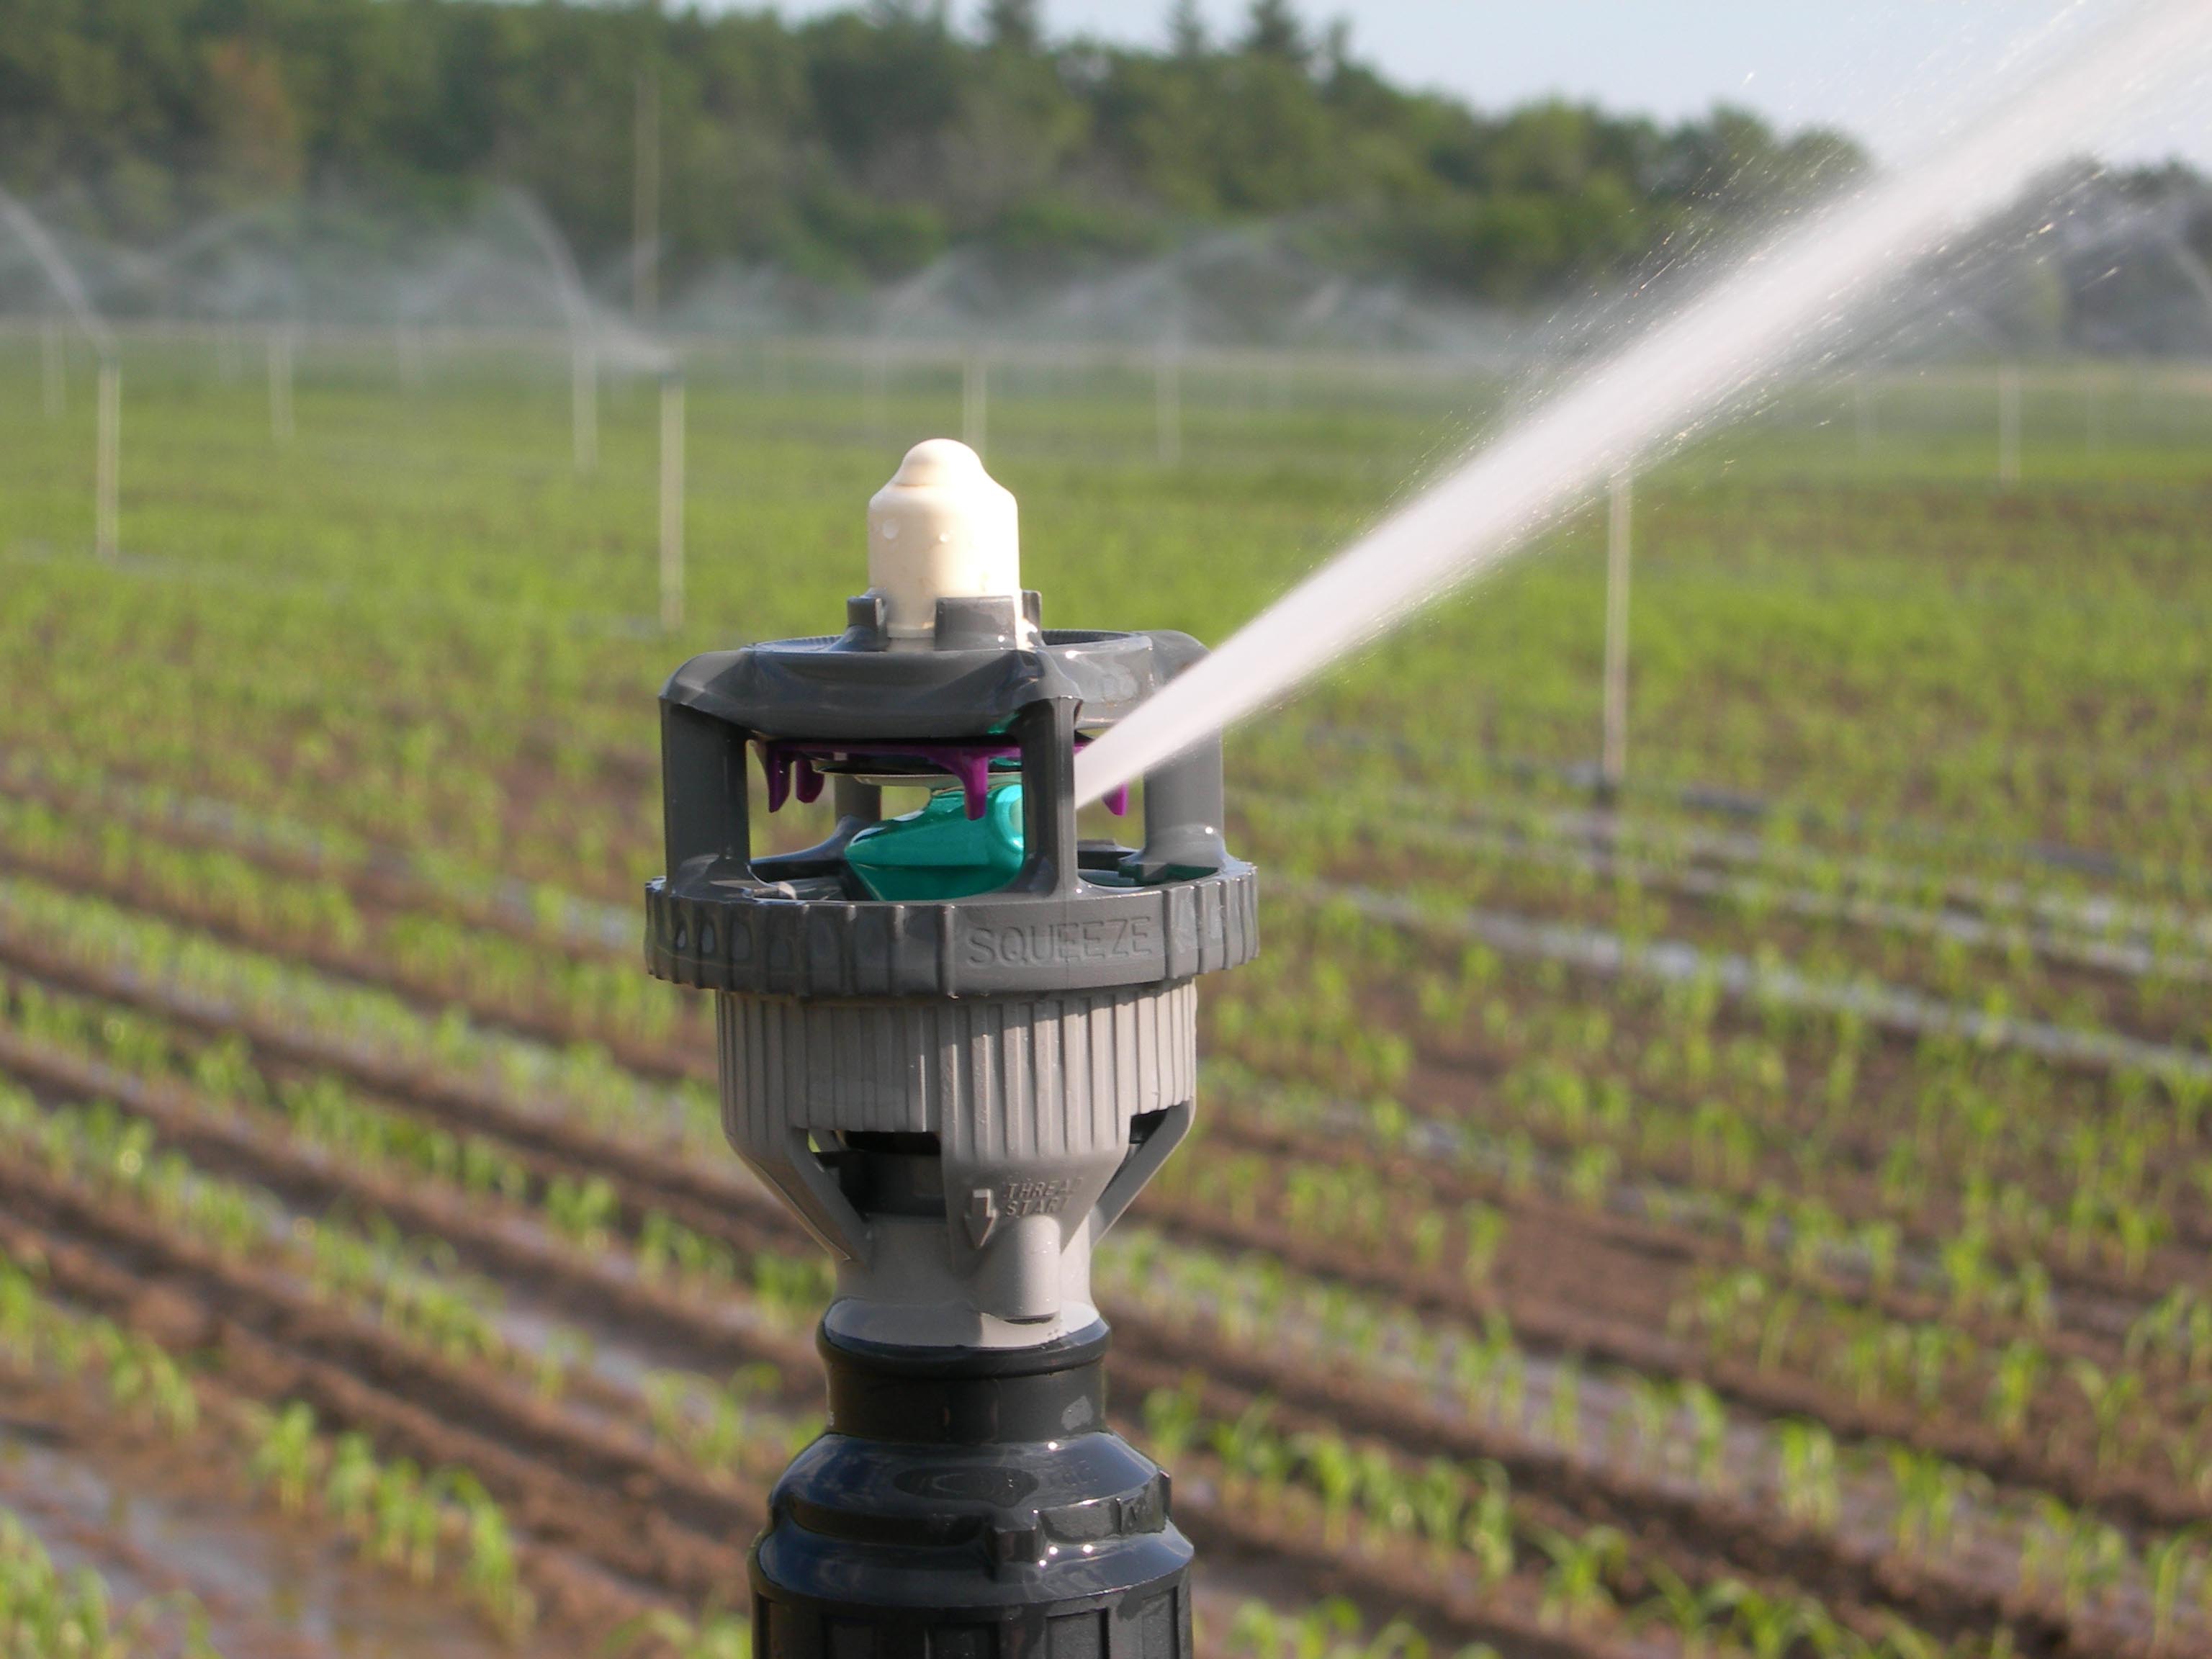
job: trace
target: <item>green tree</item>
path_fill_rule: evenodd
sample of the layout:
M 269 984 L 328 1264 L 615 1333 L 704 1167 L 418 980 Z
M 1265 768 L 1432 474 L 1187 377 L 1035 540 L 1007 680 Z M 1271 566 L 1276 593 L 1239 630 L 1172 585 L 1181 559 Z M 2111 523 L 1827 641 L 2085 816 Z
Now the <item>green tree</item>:
M 1313 51 L 1304 26 L 1290 0 L 1251 0 L 1241 47 L 1249 55 L 1277 58 L 1304 68 Z
M 1167 20 L 1170 56 L 1188 62 L 1203 57 L 1209 49 L 1209 39 L 1202 15 L 1195 0 L 1174 0 Z
M 992 46 L 1024 52 L 1038 52 L 1042 40 L 1038 0 L 987 0 L 983 14 L 983 33 L 986 41 Z
M 1832 133 L 1782 134 L 1729 109 L 1670 127 L 1560 103 L 1490 116 L 1437 94 L 1407 93 L 1354 61 L 1340 27 L 1317 41 L 1291 0 L 1254 0 L 1233 47 L 1208 42 L 1196 0 L 1175 0 L 1166 51 L 1045 43 L 1037 0 L 989 0 L 979 39 L 954 33 L 941 0 L 869 0 L 797 23 L 766 11 L 489 0 L 0 0 L 0 181 L 30 198 L 64 202 L 79 234 L 144 243 L 229 209 L 253 213 L 331 192 L 435 218 L 515 187 L 539 200 L 590 269 L 618 262 L 632 232 L 631 133 L 639 64 L 658 66 L 664 272 L 672 288 L 718 260 L 769 264 L 819 280 L 896 276 L 965 239 L 1042 255 L 1142 249 L 1200 227 L 1295 215 L 1351 259 L 1391 262 L 1438 286 L 1510 301 L 1636 270 L 1684 229 L 1748 222 L 1860 165 L 1856 149 Z

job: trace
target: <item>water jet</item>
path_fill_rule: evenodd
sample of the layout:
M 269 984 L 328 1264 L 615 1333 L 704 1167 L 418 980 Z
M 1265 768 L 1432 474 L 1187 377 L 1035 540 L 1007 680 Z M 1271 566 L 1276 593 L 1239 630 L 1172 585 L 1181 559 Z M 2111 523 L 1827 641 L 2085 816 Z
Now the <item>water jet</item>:
M 1688 306 L 1573 380 L 1471 458 L 1267 609 L 1160 697 L 1106 734 L 1078 761 L 1078 797 L 1093 802 L 1197 739 L 1270 704 L 1459 586 L 1495 568 L 1594 495 L 1612 475 L 1680 447 L 1711 420 L 1767 392 L 1784 375 L 1819 361 L 1889 292 L 1893 279 L 2069 153 L 2087 130 L 2205 61 L 2212 44 L 2196 0 L 2149 0 L 2078 42 L 2039 74 L 2009 76 L 1994 102 L 1920 159 L 1763 243 Z

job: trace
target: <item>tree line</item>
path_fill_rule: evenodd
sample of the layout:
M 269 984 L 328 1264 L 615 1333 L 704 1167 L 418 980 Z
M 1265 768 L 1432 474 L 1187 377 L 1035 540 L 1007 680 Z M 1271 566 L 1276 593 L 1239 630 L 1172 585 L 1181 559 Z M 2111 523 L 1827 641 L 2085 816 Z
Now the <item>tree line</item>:
M 1191 0 L 1177 0 L 1157 51 L 1045 38 L 1034 0 L 989 0 L 969 26 L 955 27 L 940 0 L 882 0 L 798 22 L 769 13 L 510 0 L 0 0 L 0 180 L 86 230 L 133 242 L 170 238 L 222 210 L 339 190 L 419 216 L 457 212 L 493 185 L 530 192 L 592 266 L 620 262 L 639 233 L 641 187 L 656 206 L 642 218 L 664 283 L 724 263 L 763 264 L 831 284 L 896 279 L 965 244 L 1050 270 L 1141 256 L 1211 228 L 1264 221 L 1288 227 L 1328 258 L 1483 299 L 1516 304 L 1648 266 L 1681 239 L 1740 222 L 1850 175 L 1864 158 L 1832 131 L 1779 134 L 1753 115 L 1726 108 L 1674 126 L 1555 100 L 1488 114 L 1444 95 L 1395 87 L 1358 59 L 1343 25 L 1316 28 L 1286 0 L 1256 0 L 1230 38 L 1210 39 Z

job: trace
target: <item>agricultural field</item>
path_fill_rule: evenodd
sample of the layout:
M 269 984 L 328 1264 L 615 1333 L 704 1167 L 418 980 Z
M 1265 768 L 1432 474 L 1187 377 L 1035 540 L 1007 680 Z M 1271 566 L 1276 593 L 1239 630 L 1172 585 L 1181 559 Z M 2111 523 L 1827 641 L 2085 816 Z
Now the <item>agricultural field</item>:
M 1176 1517 L 1201 1550 L 1200 1647 L 1210 1658 L 2212 1656 L 2212 380 L 2165 368 L 2060 365 L 2021 370 L 2017 444 L 2002 446 L 1990 370 L 1894 370 L 1802 391 L 1637 481 L 1627 780 L 1599 787 L 1603 514 L 1231 739 L 1232 841 L 1263 872 L 1263 956 L 1206 990 L 1200 1127 L 1100 1257 L 1117 1426 L 1174 1469 Z M 574 467 L 566 356 L 520 342 L 307 342 L 282 433 L 254 342 L 137 338 L 125 346 L 119 552 L 93 556 L 93 390 L 81 360 L 51 400 L 34 334 L 0 343 L 0 1655 L 742 1654 L 744 1550 L 776 1472 L 818 1428 L 824 1261 L 721 1141 L 710 1009 L 641 971 L 640 886 L 659 871 L 656 688 L 693 651 L 832 627 L 864 577 L 863 506 L 909 441 L 985 419 L 990 465 L 1022 498 L 1026 576 L 1059 625 L 1181 628 L 1217 640 L 1511 407 L 1515 391 L 1405 365 L 1224 356 L 1184 366 L 1171 441 L 1146 364 L 894 362 L 788 344 L 689 354 L 684 623 L 657 622 L 658 387 L 606 380 L 593 469 Z M 795 846 L 820 827 L 794 808 L 757 833 Z

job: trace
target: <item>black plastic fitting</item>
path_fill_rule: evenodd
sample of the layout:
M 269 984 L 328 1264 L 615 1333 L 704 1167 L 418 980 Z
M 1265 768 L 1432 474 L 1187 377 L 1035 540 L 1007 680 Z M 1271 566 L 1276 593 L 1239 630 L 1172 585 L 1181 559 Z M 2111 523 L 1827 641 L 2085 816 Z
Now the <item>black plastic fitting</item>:
M 1193 1550 L 1172 1522 L 1168 1475 L 1105 1425 L 1105 1328 L 1097 1323 L 1068 1340 L 1019 1351 L 910 1350 L 819 1336 L 830 1381 L 830 1429 L 788 1468 L 771 1495 L 770 1522 L 750 1558 L 755 1651 L 764 1659 L 1182 1659 L 1193 1651 L 1188 1574 Z

